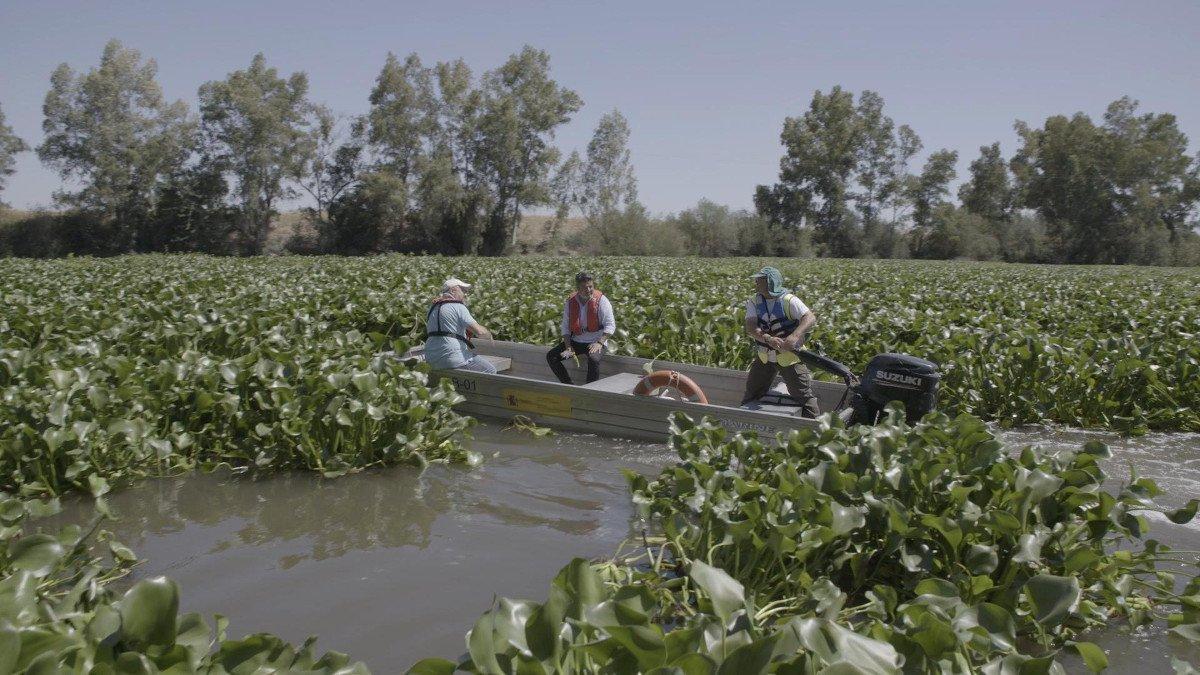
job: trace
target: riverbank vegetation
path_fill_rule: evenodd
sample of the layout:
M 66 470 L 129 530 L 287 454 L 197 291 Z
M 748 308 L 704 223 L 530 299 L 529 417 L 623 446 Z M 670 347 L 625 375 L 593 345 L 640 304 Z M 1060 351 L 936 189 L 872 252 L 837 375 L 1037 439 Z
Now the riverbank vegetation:
M 51 75 L 38 158 L 65 180 L 52 211 L 11 216 L 0 228 L 0 255 L 51 257 L 71 254 L 112 255 L 130 252 L 200 252 L 238 256 L 267 253 L 283 207 L 304 207 L 283 248 L 294 253 L 355 255 L 384 252 L 499 255 L 514 252 L 571 252 L 610 255 L 746 255 L 1000 260 L 1014 262 L 1200 266 L 1197 208 L 1200 203 L 1200 165 L 1172 113 L 1142 112 L 1134 99 L 1118 97 L 1097 120 L 1082 111 L 1015 123 L 1015 150 L 1006 158 L 999 143 L 986 138 L 959 182 L 957 150 L 928 148 L 915 129 L 892 119 L 878 93 L 833 88 L 814 91 L 808 108 L 783 118 L 778 180 L 745 196 L 754 211 L 738 211 L 702 200 L 677 214 L 651 214 L 639 200 L 628 120 L 617 109 L 602 115 L 587 147 L 568 152 L 556 146 L 554 135 L 582 109 L 583 97 L 553 78 L 549 53 L 528 46 L 479 76 L 462 59 L 428 65 L 417 55 L 386 57 L 358 115 L 346 117 L 311 99 L 306 73 L 280 73 L 259 53 L 246 67 L 198 86 L 196 106 L 163 98 L 154 62 L 113 39 L 105 48 L 98 67 L 81 73 L 64 63 Z M 31 149 L 5 123 L 0 110 L 0 191 L 16 154 Z M 550 212 L 539 231 L 517 237 L 523 216 Z M 573 217 L 585 221 L 582 230 L 564 227 Z

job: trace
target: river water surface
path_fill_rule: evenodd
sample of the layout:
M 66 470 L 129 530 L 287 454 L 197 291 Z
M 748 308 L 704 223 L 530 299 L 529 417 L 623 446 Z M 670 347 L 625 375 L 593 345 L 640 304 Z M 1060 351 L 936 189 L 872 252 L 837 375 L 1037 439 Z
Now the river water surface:
M 408 467 L 374 471 L 329 481 L 295 474 L 256 480 L 225 475 L 200 475 L 144 482 L 110 496 L 121 519 L 110 528 L 145 561 L 134 578 L 168 574 L 183 588 L 182 610 L 230 616 L 230 636 L 265 630 L 295 642 L 319 634 L 318 648 L 346 652 L 378 673 L 396 673 L 428 655 L 455 658 L 465 650 L 464 634 L 497 595 L 544 600 L 551 577 L 573 557 L 602 557 L 636 532 L 621 468 L 653 474 L 674 459 L 667 447 L 569 433 L 542 438 L 485 424 L 476 428 L 472 445 L 486 460 L 475 468 L 434 465 L 422 474 Z M 1168 491 L 1159 501 L 1175 507 L 1200 494 L 1200 435 L 1168 434 L 1129 439 L 1091 432 L 1032 428 L 998 433 L 1012 447 L 1036 444 L 1053 449 L 1077 447 L 1092 438 L 1108 442 L 1114 453 L 1105 468 L 1116 480 L 1127 476 L 1131 465 Z M 1169 672 L 1172 654 L 1200 664 L 1200 654 L 1157 628 L 1131 635 L 1115 627 L 1090 638 L 1107 649 L 1112 672 Z M 1181 526 L 1155 521 L 1153 537 L 1180 549 L 1200 550 L 1200 521 Z M 88 506 L 76 503 L 74 518 L 83 519 Z M 1071 671 L 1083 671 L 1080 663 L 1067 662 Z

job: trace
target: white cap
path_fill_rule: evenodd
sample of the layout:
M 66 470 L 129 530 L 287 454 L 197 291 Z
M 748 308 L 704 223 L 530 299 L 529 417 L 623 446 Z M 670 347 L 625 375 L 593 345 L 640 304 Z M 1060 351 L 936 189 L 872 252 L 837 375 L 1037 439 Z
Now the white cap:
M 442 288 L 442 292 L 447 292 L 453 287 L 459 287 L 465 289 L 471 288 L 471 285 L 455 277 L 450 277 L 444 281 Z

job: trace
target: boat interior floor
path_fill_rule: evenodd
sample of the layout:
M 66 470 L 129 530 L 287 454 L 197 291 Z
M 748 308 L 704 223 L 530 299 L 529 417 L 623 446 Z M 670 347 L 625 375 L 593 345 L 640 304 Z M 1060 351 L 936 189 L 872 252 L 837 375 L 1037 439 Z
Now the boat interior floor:
M 780 382 L 765 396 L 758 400 L 741 405 L 742 409 L 763 411 L 789 415 L 796 414 L 800 408 L 800 404 L 787 393 L 784 382 Z M 633 373 L 619 373 L 582 385 L 585 389 L 621 394 L 631 394 L 643 376 Z

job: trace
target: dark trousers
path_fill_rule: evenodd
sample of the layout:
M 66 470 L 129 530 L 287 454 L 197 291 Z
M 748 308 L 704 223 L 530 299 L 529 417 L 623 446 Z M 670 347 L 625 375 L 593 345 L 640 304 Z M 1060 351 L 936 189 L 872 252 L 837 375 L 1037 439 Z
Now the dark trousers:
M 591 344 L 577 342 L 573 340 L 570 343 L 575 355 L 587 355 L 587 372 L 586 381 L 590 383 L 599 379 L 599 366 L 605 349 L 603 345 L 600 352 L 593 354 L 588 351 Z M 551 369 L 561 382 L 567 384 L 574 384 L 562 360 L 561 353 L 567 349 L 565 340 L 551 348 L 546 355 L 546 359 Z
M 812 391 L 811 375 L 806 367 L 800 363 L 782 368 L 772 362 L 765 363 L 755 355 L 748 373 L 742 405 L 756 400 L 767 394 L 774 382 L 776 374 L 781 374 L 789 394 L 801 404 L 800 413 L 805 417 L 814 418 L 819 415 L 818 400 Z

